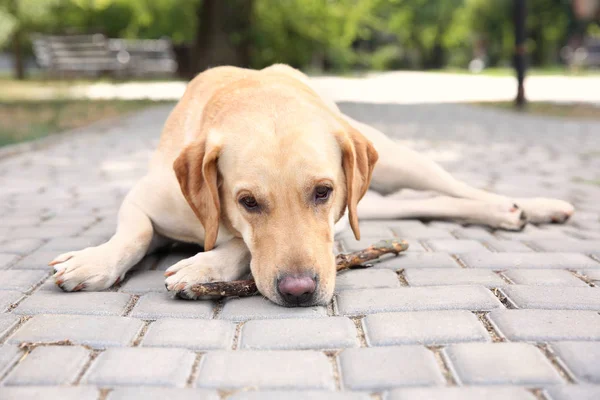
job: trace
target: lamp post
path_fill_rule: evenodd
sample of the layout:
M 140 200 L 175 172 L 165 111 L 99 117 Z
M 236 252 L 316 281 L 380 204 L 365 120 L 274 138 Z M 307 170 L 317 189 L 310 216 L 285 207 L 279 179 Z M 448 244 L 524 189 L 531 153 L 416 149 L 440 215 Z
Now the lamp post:
M 518 84 L 517 95 L 515 101 L 516 106 L 519 108 L 523 108 L 526 102 L 524 84 L 526 68 L 526 47 L 525 43 L 526 37 L 526 0 L 514 0 L 514 14 L 515 36 L 515 47 L 514 62 Z

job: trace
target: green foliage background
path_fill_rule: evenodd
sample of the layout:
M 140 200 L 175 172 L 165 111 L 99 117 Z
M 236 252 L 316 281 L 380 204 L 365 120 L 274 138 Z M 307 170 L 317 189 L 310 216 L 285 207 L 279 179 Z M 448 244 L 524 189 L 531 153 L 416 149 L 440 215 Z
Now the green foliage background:
M 512 0 L 253 0 L 251 39 L 251 67 L 260 67 L 276 62 L 284 62 L 301 68 L 324 67 L 334 70 L 367 69 L 465 67 L 473 55 L 473 46 L 476 41 L 486 44 L 489 65 L 506 65 L 510 63 L 513 45 Z M 199 5 L 202 0 L 0 0 L 0 49 L 9 45 L 11 35 L 19 29 L 26 36 L 33 32 L 58 33 L 71 33 L 102 32 L 111 37 L 138 38 L 170 37 L 175 44 L 192 43 L 197 30 Z M 565 45 L 570 28 L 569 0 L 528 0 L 529 14 L 528 23 L 529 47 L 532 65 L 541 66 L 557 63 L 560 48 Z

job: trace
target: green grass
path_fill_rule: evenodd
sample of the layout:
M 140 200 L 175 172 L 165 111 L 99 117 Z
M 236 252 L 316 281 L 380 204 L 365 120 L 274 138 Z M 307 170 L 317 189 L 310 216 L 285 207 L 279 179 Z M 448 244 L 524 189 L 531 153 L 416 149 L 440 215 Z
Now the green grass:
M 73 100 L 58 99 L 54 100 L 34 100 L 0 101 L 0 146 L 37 139 L 52 134 L 84 126 L 96 121 L 121 115 L 161 103 L 148 100 Z
M 576 76 L 600 76 L 600 69 L 579 70 L 575 72 L 559 66 L 556 67 L 530 68 L 526 72 L 528 76 L 548 76 L 553 75 Z M 508 67 L 492 67 L 484 69 L 480 74 L 472 73 L 466 69 L 454 68 L 449 68 L 437 71 L 440 72 L 455 73 L 473 75 L 496 76 L 515 76 L 515 72 L 514 68 Z
M 482 102 L 472 103 L 475 105 L 485 107 L 493 107 L 517 113 L 567 118 L 588 119 L 593 119 L 600 120 L 600 107 L 592 105 L 579 103 L 567 104 L 543 102 L 529 102 L 523 110 L 516 109 L 513 101 L 506 102 Z

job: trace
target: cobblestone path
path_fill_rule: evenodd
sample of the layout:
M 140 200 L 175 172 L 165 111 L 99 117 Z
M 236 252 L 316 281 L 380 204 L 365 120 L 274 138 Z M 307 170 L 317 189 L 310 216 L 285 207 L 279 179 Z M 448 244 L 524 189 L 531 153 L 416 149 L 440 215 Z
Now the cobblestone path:
M 184 247 L 144 259 L 120 286 L 100 293 L 62 293 L 48 279 L 51 273 L 47 263 L 58 253 L 101 243 L 114 232 L 117 208 L 126 192 L 143 173 L 169 108 L 153 108 L 116 122 L 99 124 L 45 143 L 36 150 L 0 159 L 0 399 L 280 399 L 600 399 L 600 123 L 535 118 L 458 105 L 377 105 L 346 103 L 343 110 L 430 154 L 458 176 L 478 186 L 510 195 L 553 196 L 574 202 L 578 212 L 566 225 L 528 226 L 522 233 L 495 231 L 448 222 L 382 221 L 360 223 L 364 239 L 359 244 L 346 232 L 338 238 L 343 250 L 358 249 L 379 239 L 395 236 L 408 239 L 412 246 L 406 254 L 376 264 L 373 268 L 339 274 L 334 302 L 327 307 L 292 309 L 278 307 L 259 297 L 216 302 L 172 300 L 165 292 L 163 270 L 194 251 Z

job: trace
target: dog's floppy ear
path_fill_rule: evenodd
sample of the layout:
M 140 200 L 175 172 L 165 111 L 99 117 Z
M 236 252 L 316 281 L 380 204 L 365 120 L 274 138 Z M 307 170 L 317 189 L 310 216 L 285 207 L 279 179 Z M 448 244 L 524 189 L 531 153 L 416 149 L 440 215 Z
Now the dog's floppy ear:
M 201 222 L 205 230 L 204 251 L 214 249 L 218 234 L 220 218 L 220 203 L 217 180 L 217 160 L 221 149 L 219 145 L 209 145 L 205 139 L 200 139 L 190 144 L 183 149 L 173 165 L 174 170 L 184 196 L 194 212 Z
M 371 142 L 367 139 L 358 131 L 345 123 L 347 127 L 345 131 L 336 133 L 337 139 L 342 151 L 342 165 L 346 179 L 347 197 L 347 206 L 349 214 L 349 219 L 352 230 L 356 239 L 360 241 L 360 234 L 357 211 L 357 206 L 359 202 L 368 190 L 371 180 L 374 167 L 378 159 L 378 154 Z

